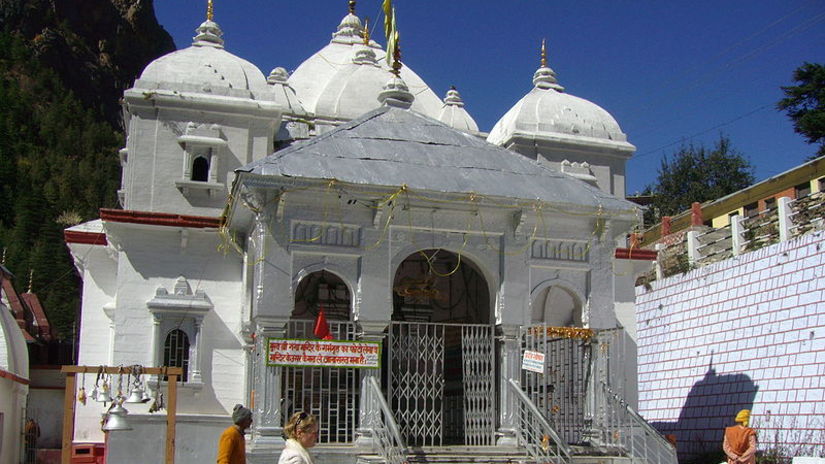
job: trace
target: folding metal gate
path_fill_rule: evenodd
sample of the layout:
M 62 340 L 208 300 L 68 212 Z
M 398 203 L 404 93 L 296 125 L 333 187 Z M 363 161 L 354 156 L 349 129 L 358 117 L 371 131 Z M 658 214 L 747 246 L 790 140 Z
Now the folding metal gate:
M 587 427 L 585 423 L 585 406 L 588 378 L 593 355 L 591 342 L 573 338 L 566 338 L 547 336 L 546 326 L 522 327 L 522 350 L 536 351 L 545 354 L 545 374 L 522 370 L 522 386 L 529 397 L 564 441 L 571 444 L 584 442 L 583 435 Z
M 495 420 L 495 359 L 493 326 L 485 325 L 392 322 L 388 335 L 388 396 L 403 438 L 408 445 L 417 446 L 468 445 L 477 446 L 490 446 L 494 444 Z

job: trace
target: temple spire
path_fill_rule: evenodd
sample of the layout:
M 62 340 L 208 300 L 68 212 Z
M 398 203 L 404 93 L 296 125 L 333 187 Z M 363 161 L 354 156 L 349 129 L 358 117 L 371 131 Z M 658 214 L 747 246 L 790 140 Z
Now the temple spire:
M 349 0 L 348 5 L 349 10 L 349 14 L 355 14 L 356 0 Z
M 557 83 L 556 74 L 548 65 L 546 45 L 546 39 L 542 39 L 541 48 L 541 53 L 540 66 L 533 76 L 533 83 L 535 87 L 546 90 L 551 89 L 561 92 L 565 89 Z
M 33 281 L 33 269 L 30 269 L 29 280 L 27 293 L 32 293 Z
M 206 19 L 209 21 L 214 21 L 214 9 L 213 0 L 208 0 L 207 5 L 207 10 Z
M 547 60 L 546 43 L 546 39 L 542 38 L 541 51 L 541 55 L 540 66 L 544 68 L 545 67 L 547 67 Z
M 364 22 L 363 35 L 363 44 L 368 47 L 369 47 L 370 41 L 369 22 L 369 18 L 365 18 Z M 355 4 L 354 0 L 351 0 L 351 4 Z M 351 8 L 353 8 L 352 5 Z

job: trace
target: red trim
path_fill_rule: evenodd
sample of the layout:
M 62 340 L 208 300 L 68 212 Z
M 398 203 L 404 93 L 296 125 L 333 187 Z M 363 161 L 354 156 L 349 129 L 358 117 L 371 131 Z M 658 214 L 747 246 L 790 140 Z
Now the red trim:
M 657 258 L 657 252 L 654 250 L 643 249 L 623 248 L 617 248 L 615 251 L 615 258 L 620 259 L 627 259 L 644 260 L 655 261 Z
M 29 385 L 30 381 L 29 380 L 7 371 L 0 369 L 0 378 L 6 378 L 24 385 Z
M 90 232 L 76 231 L 64 230 L 64 238 L 67 243 L 97 245 L 101 245 L 105 246 L 109 244 L 104 233 Z
M 218 217 L 191 216 L 163 213 L 126 210 L 104 209 L 100 209 L 100 218 L 105 221 L 154 225 L 179 227 L 198 228 L 219 228 L 222 224 L 222 218 Z

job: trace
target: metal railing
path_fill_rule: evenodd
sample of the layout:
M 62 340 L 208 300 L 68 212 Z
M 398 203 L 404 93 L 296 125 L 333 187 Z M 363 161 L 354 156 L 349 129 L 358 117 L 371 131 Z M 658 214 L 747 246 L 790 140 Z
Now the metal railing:
M 752 216 L 744 218 L 734 215 L 731 219 L 731 225 L 716 229 L 709 227 L 696 227 L 689 231 L 679 231 L 663 240 L 658 246 L 657 272 L 652 271 L 645 275 L 643 281 L 647 282 L 677 274 L 686 272 L 694 268 L 717 262 L 782 241 L 792 239 L 825 228 L 825 192 L 817 192 L 794 200 L 787 198 L 780 198 L 777 206 L 770 207 Z
M 403 464 L 407 462 L 407 450 L 401 437 L 398 426 L 378 383 L 375 377 L 368 376 L 363 379 L 362 386 L 366 415 L 362 420 L 361 427 L 370 431 L 380 454 L 386 464 Z
M 523 391 L 519 382 L 513 379 L 509 379 L 508 383 L 511 391 L 515 396 L 517 404 L 517 422 L 516 433 L 521 444 L 536 463 L 543 464 L 549 463 L 556 464 L 569 464 L 571 460 L 571 454 L 567 444 L 563 442 L 538 409 Z
M 630 458 L 632 464 L 677 464 L 677 456 L 675 447 L 665 439 L 622 399 L 619 395 L 612 391 L 606 383 L 602 382 L 602 393 L 605 400 L 606 428 L 602 441 L 607 448 L 620 452 Z

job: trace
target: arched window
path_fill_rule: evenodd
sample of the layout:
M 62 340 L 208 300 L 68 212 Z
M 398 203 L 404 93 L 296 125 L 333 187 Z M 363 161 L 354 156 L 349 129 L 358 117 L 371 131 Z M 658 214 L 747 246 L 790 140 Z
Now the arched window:
M 185 382 L 188 378 L 189 354 L 189 349 L 190 345 L 188 335 L 180 329 L 176 329 L 169 332 L 166 337 L 164 345 L 164 354 L 163 365 L 171 367 L 181 367 L 183 371 L 181 380 Z
M 194 181 L 206 182 L 209 178 L 209 162 L 205 156 L 197 156 L 193 162 L 191 174 L 191 180 Z

